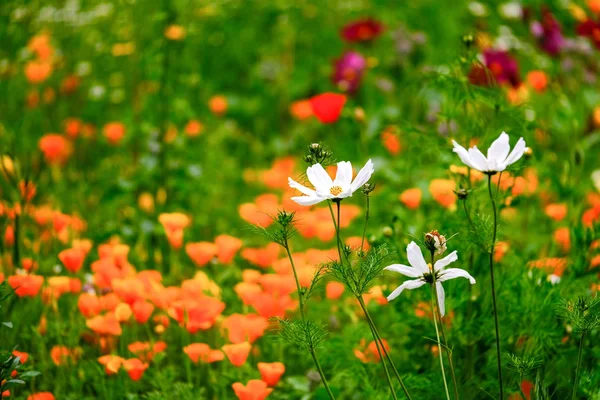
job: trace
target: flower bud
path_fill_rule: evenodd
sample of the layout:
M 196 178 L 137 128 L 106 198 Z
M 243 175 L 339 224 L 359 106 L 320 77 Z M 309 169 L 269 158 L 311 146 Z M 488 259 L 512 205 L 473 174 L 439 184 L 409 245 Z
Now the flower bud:
M 393 233 L 393 231 L 391 227 L 387 226 L 382 229 L 383 236 L 391 237 Z
M 425 245 L 430 251 L 436 255 L 440 255 L 444 253 L 447 249 L 446 242 L 447 242 L 445 236 L 441 235 L 437 230 L 434 230 L 425 234 Z
M 372 192 L 375 188 L 376 185 L 371 183 L 367 183 L 363 185 L 362 192 L 366 195 L 367 195 Z

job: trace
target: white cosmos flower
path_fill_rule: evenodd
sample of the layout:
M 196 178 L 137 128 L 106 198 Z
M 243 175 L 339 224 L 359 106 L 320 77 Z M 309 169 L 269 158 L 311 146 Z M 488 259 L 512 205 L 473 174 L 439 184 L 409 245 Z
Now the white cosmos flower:
M 445 269 L 445 267 L 458 259 L 456 250 L 447 256 L 437 261 L 432 268 L 425 260 L 421 250 L 415 242 L 411 242 L 407 247 L 407 255 L 410 266 L 399 264 L 393 264 L 385 268 L 385 270 L 393 271 L 412 278 L 418 278 L 413 280 L 407 280 L 392 292 L 387 298 L 388 302 L 399 296 L 404 289 L 416 289 L 428 283 L 433 284 L 433 271 L 435 269 L 437 293 L 441 316 L 445 316 L 445 293 L 441 282 L 460 277 L 468 279 L 471 284 L 476 284 L 475 280 L 466 270 L 455 268 L 451 268 Z
M 453 151 L 457 153 L 463 163 L 472 168 L 481 172 L 488 173 L 492 173 L 504 171 L 507 167 L 520 159 L 526 151 L 526 145 L 525 140 L 521 137 L 517 142 L 512 151 L 510 153 L 509 136 L 503 131 L 500 136 L 492 143 L 487 152 L 487 157 L 475 146 L 471 147 L 468 151 L 463 147 L 453 140 Z
M 330 200 L 341 199 L 352 196 L 353 193 L 367 183 L 374 171 L 373 162 L 369 159 L 365 165 L 358 173 L 356 177 L 352 181 L 353 171 L 351 163 L 342 161 L 337 164 L 337 171 L 335 179 L 333 181 L 323 167 L 319 164 L 308 167 L 306 172 L 308 179 L 313 186 L 314 190 L 306 187 L 288 177 L 288 183 L 290 187 L 296 189 L 305 195 L 290 198 L 300 205 L 309 206 L 316 204 L 324 200 Z

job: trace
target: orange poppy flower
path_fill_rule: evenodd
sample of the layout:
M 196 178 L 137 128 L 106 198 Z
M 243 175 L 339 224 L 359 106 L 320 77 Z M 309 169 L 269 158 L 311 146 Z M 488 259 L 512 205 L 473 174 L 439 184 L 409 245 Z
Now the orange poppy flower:
M 168 26 L 165 30 L 164 35 L 167 39 L 175 41 L 183 40 L 181 39 L 185 38 L 186 33 L 185 28 L 179 25 L 173 24 Z
M 262 172 L 262 181 L 267 187 L 275 189 L 282 189 L 289 190 L 288 180 L 287 178 L 293 174 L 297 163 L 295 158 L 291 157 L 285 157 L 274 160 L 271 168 Z M 266 201 L 272 204 L 277 204 L 276 197 L 277 196 L 267 194 L 256 197 L 256 203 L 258 204 Z
M 19 190 L 21 197 L 25 202 L 29 202 L 35 197 L 36 191 L 36 187 L 34 183 L 30 181 L 20 181 L 19 184 Z
M 215 114 L 219 116 L 223 115 L 227 112 L 228 106 L 228 102 L 226 97 L 222 95 L 218 95 L 211 97 L 209 101 L 209 109 Z
M 501 241 L 497 241 L 495 249 L 494 247 L 494 261 L 498 262 L 502 261 L 502 260 L 510 248 L 510 246 L 508 242 Z
M 154 310 L 154 305 L 148 302 L 144 301 L 138 301 L 133 304 L 132 308 L 133 314 L 137 322 L 141 324 L 146 323 Z
M 563 251 L 563 252 L 567 252 L 569 251 L 571 246 L 570 237 L 570 229 L 567 227 L 560 227 L 562 228 L 557 228 L 554 232 L 553 236 L 555 241 L 557 242 Z
M 64 136 L 57 134 L 45 134 L 40 140 L 38 144 L 39 149 L 43 152 L 46 162 L 50 164 L 63 164 L 69 157 L 71 153 L 71 145 Z
M 243 343 L 223 345 L 222 349 L 231 363 L 235 366 L 238 367 L 242 366 L 246 361 L 249 355 L 252 345 L 248 342 L 243 342 Z
M 194 243 L 186 243 L 185 250 L 187 254 L 196 266 L 200 267 L 204 266 L 209 262 L 216 256 L 218 249 L 217 245 L 213 243 L 209 242 L 198 242 Z
M 239 382 L 234 383 L 232 387 L 236 395 L 239 400 L 262 400 L 266 399 L 273 390 L 272 388 L 268 388 L 266 383 L 261 380 L 249 380 L 246 386 Z
M 202 294 L 198 294 L 195 299 L 182 300 L 174 302 L 168 309 L 169 316 L 175 319 L 181 325 L 185 325 L 185 327 L 190 333 L 194 333 L 200 330 L 206 330 L 212 327 L 216 321 L 217 317 L 221 314 L 225 307 L 225 304 L 219 300 Z
M 279 296 L 285 296 L 297 291 L 294 275 L 265 274 L 260 277 L 259 283 L 263 288 L 265 292 Z
M 52 65 L 50 62 L 41 60 L 30 60 L 25 66 L 24 72 L 27 79 L 30 83 L 34 84 L 38 84 L 43 82 L 48 79 L 52 72 Z
M 360 343 L 360 348 L 354 350 L 355 356 L 364 363 L 371 363 L 369 362 L 378 363 L 381 361 L 377 348 L 377 344 L 373 341 L 370 342 L 368 346 L 365 346 L 366 343 L 364 339 Z M 382 339 L 383 344 L 386 350 L 389 352 L 390 348 L 386 339 Z
M 265 292 L 261 292 L 253 295 L 252 297 L 251 304 L 261 316 L 266 318 L 275 317 L 283 318 L 285 315 L 285 311 L 296 307 L 297 305 L 290 296 L 282 296 Z
M 406 190 L 400 194 L 399 199 L 407 208 L 411 209 L 417 209 L 420 204 L 422 196 L 422 191 L 418 188 L 412 188 Z
M 124 369 L 128 374 L 131 380 L 136 381 L 140 380 L 143 376 L 144 372 L 149 366 L 148 364 L 144 362 L 137 358 L 128 359 L 124 360 L 122 365 Z
M 259 280 L 262 275 L 260 271 L 255 270 L 251 269 L 246 269 L 242 271 L 242 278 L 243 282 L 248 283 L 258 283 Z
M 188 356 L 193 363 L 203 362 L 204 363 L 211 363 L 223 360 L 225 356 L 221 350 L 215 350 L 211 349 L 209 345 L 204 343 L 193 343 L 183 348 L 184 353 Z
M 38 59 L 42 60 L 46 60 L 50 58 L 53 54 L 54 50 L 50 42 L 50 34 L 46 32 L 42 32 L 32 37 L 28 42 L 27 47 L 31 52 L 35 54 Z
M 98 358 L 98 362 L 105 367 L 105 371 L 107 375 L 112 375 L 117 373 L 123 363 L 124 359 L 118 356 L 112 355 L 105 355 Z
M 326 288 L 326 297 L 331 300 L 336 300 L 340 298 L 343 293 L 345 289 L 345 288 L 344 284 L 334 281 L 332 281 L 327 283 Z
M 119 336 L 123 333 L 120 325 L 116 317 L 113 313 L 109 313 L 102 316 L 96 316 L 86 321 L 86 326 L 92 330 L 96 333 L 100 335 Z
M 163 341 L 158 341 L 152 345 L 148 342 L 143 342 L 137 341 L 128 345 L 128 350 L 141 360 L 145 362 L 151 362 L 155 355 L 162 352 L 166 350 L 167 344 Z
M 257 364 L 260 372 L 262 381 L 263 381 L 269 386 L 276 386 L 285 371 L 285 367 L 283 363 L 279 362 L 267 363 L 261 362 Z
M 546 88 L 548 84 L 548 77 L 545 72 L 539 70 L 535 70 L 527 73 L 526 80 L 529 85 L 537 92 L 543 92 Z
M 242 247 L 242 241 L 239 239 L 232 236 L 222 234 L 215 238 L 215 243 L 218 249 L 217 252 L 218 259 L 221 264 L 225 264 L 230 263 L 233 259 L 238 250 Z
M 267 319 L 258 315 L 250 314 L 245 315 L 239 314 L 232 314 L 223 321 L 222 325 L 228 332 L 228 338 L 231 343 L 236 344 L 245 342 L 254 343 L 258 338 L 262 337 L 269 324 Z
M 75 362 L 81 353 L 81 349 L 76 348 L 70 349 L 65 346 L 53 346 L 50 352 L 50 355 L 53 362 L 56 366 L 63 366 Z
M 16 357 L 19 357 L 21 365 L 27 362 L 29 358 L 29 354 L 25 352 L 21 352 L 16 350 L 13 350 L 12 354 Z
M 39 292 L 44 281 L 44 279 L 42 276 L 34 275 L 15 275 L 8 277 L 8 282 L 10 286 L 14 289 L 17 296 L 22 297 L 35 297 Z
M 50 392 L 38 392 L 27 397 L 27 400 L 55 400 L 55 399 L 54 395 Z
M 394 133 L 394 128 L 390 129 L 386 129 L 381 135 L 381 140 L 384 146 L 391 155 L 394 156 L 398 155 L 402 151 L 402 146 L 398 135 Z
M 568 211 L 568 206 L 564 203 L 554 203 L 546 206 L 545 211 L 546 215 L 547 215 L 552 219 L 556 221 L 560 221 L 564 219 L 567 215 Z
M 290 106 L 289 111 L 292 116 L 298 120 L 304 120 L 308 119 L 313 116 L 313 112 L 311 104 L 309 100 L 299 100 L 294 102 Z
M 106 138 L 111 145 L 118 145 L 125 135 L 126 133 L 126 129 L 124 124 L 120 122 L 111 122 L 104 125 L 103 129 L 103 133 Z
M 312 97 L 310 101 L 313 113 L 321 123 L 333 123 L 337 121 L 340 116 L 347 99 L 345 95 L 334 93 L 325 93 Z
M 195 137 L 199 135 L 203 132 L 204 128 L 202 124 L 199 121 L 195 120 L 190 120 L 186 125 L 184 129 L 184 131 L 188 137 Z
M 164 213 L 159 216 L 159 221 L 163 226 L 168 240 L 170 244 L 174 249 L 178 249 L 182 247 L 183 241 L 183 231 L 191 222 L 190 218 L 186 215 L 182 213 Z
M 234 290 L 238 296 L 242 301 L 246 305 L 250 305 L 253 303 L 255 296 L 262 292 L 262 288 L 256 283 L 244 282 L 240 282 L 234 286 Z
M 430 182 L 429 189 L 430 192 L 435 201 L 439 203 L 443 207 L 447 209 L 451 209 L 455 208 L 456 196 L 453 192 L 455 188 L 455 182 L 451 180 L 443 179 L 435 179 Z
M 76 138 L 81 132 L 83 124 L 81 120 L 76 118 L 68 118 L 63 122 L 64 126 L 64 130 L 66 135 L 72 138 Z
M 82 268 L 86 253 L 82 250 L 78 248 L 71 248 L 61 251 L 58 255 L 60 260 L 69 272 L 76 273 Z
M 102 306 L 99 299 L 95 294 L 84 293 L 79 296 L 78 303 L 78 307 L 82 315 L 86 318 L 90 318 L 100 313 L 102 309 Z
M 119 303 L 114 310 L 115 316 L 118 322 L 125 322 L 129 321 L 129 320 L 133 314 L 133 311 L 130 305 L 126 303 Z

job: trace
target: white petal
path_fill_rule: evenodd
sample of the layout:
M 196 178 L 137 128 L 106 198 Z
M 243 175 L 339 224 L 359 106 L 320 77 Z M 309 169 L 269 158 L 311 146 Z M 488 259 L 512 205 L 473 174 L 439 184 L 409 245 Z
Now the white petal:
M 440 314 L 442 318 L 445 314 L 445 292 L 443 287 L 441 283 L 438 281 L 437 283 L 436 281 L 437 295 L 440 313 Z
M 488 171 L 488 164 L 487 160 L 481 151 L 475 146 L 468 150 L 469 158 L 476 169 L 482 172 Z
M 322 191 L 328 192 L 333 184 L 332 180 L 323 167 L 319 163 L 307 168 L 307 176 L 309 180 L 314 187 L 317 192 Z
M 387 298 L 388 301 L 391 301 L 398 297 L 404 289 L 408 289 L 410 290 L 418 288 L 422 286 L 426 283 L 424 280 L 410 280 L 406 281 L 393 291 Z
M 503 131 L 498 138 L 492 143 L 487 152 L 487 156 L 488 162 L 492 160 L 498 160 L 499 162 L 503 162 L 509 154 L 510 149 L 509 140 L 509 136 Z
M 299 191 L 305 195 L 310 196 L 316 196 L 316 192 L 315 191 L 304 186 L 293 180 L 292 178 L 288 177 L 288 183 L 291 188 L 299 190 Z
M 407 255 L 410 265 L 414 268 L 424 273 L 430 273 L 429 268 L 424 258 L 421 250 L 417 244 L 413 240 L 407 247 Z
M 324 198 L 317 196 L 295 196 L 290 199 L 298 204 L 305 206 L 311 206 L 325 200 Z
M 458 259 L 457 252 L 456 250 L 455 250 L 447 256 L 435 262 L 434 267 L 435 271 L 439 271 L 443 269 L 448 265 Z
M 422 272 L 414 268 L 405 265 L 399 264 L 393 264 L 391 265 L 386 267 L 383 269 L 390 271 L 396 272 L 409 277 L 413 278 L 417 278 L 423 276 Z
M 461 277 L 465 278 L 469 280 L 471 284 L 475 284 L 476 280 L 465 270 L 457 268 L 450 268 L 443 271 L 438 279 L 439 282 L 443 282 L 452 279 L 456 278 Z
M 341 187 L 345 189 L 349 189 L 351 185 L 353 172 L 352 167 L 350 162 L 342 162 L 337 163 L 337 170 L 335 179 L 333 183 L 334 187 L 336 185 Z
M 471 168 L 475 168 L 476 169 L 473 164 L 472 164 L 468 153 L 466 149 L 453 140 L 452 142 L 454 147 L 453 150 L 459 157 L 464 164 Z
M 371 176 L 374 171 L 374 165 L 370 158 L 365 165 L 358 173 L 355 179 L 351 184 L 351 189 L 352 193 L 359 189 L 366 183 L 367 183 Z
M 521 137 L 517 142 L 515 146 L 510 154 L 506 159 L 504 162 L 506 166 L 510 165 L 517 161 L 522 157 L 524 153 L 526 148 L 526 144 L 524 139 Z

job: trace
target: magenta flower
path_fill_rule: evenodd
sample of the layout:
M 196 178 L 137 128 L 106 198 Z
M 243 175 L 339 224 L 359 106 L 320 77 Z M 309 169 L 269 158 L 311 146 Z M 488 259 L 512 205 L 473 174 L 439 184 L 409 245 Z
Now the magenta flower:
M 561 27 L 550 11 L 544 9 L 542 12 L 542 22 L 533 21 L 530 26 L 531 33 L 535 36 L 541 49 L 552 56 L 558 55 L 566 43 L 562 34 Z
M 489 49 L 484 51 L 484 61 L 487 68 L 499 84 L 510 84 L 514 87 L 517 87 L 520 83 L 519 71 L 517 61 L 506 51 Z M 471 79 L 473 83 L 482 84 L 481 82 L 475 82 Z M 487 79 L 482 83 L 485 84 L 489 81 Z
M 365 58 L 360 54 L 353 51 L 345 52 L 339 59 L 334 60 L 334 71 L 332 77 L 332 82 L 341 90 L 350 93 L 354 93 L 358 88 L 367 66 Z

